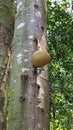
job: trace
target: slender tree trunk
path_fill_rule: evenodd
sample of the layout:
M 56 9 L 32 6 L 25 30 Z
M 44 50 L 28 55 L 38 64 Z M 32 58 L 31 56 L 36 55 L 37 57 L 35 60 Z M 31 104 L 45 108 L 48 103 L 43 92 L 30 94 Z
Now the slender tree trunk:
M 55 130 L 55 104 L 53 102 L 53 130 Z M 55 101 L 54 100 L 54 102 L 55 102 Z
M 7 97 L 7 91 L 8 81 L 10 70 L 10 66 L 9 68 L 10 62 L 11 46 L 13 35 L 14 23 L 14 19 L 12 6 L 13 4 L 12 0 L 4 0 L 6 1 L 0 0 L 0 130 L 6 130 L 6 113 Z
M 49 112 L 49 100 L 48 81 L 48 75 L 47 71 L 48 67 L 47 66 L 40 69 L 38 67 L 38 69 L 34 67 L 31 61 L 31 58 L 34 51 L 36 51 L 36 47 L 38 39 L 40 41 L 40 45 L 42 49 L 46 50 L 47 47 L 46 42 L 46 31 L 45 14 L 46 16 L 45 8 L 45 4 L 44 0 L 31 0 L 33 1 L 27 0 L 22 0 L 22 2 L 19 2 L 19 0 L 17 0 L 17 12 L 15 28 L 15 32 L 13 45 L 11 61 L 11 73 L 10 86 L 9 92 L 11 96 L 10 96 L 8 108 L 8 117 L 7 130 L 49 130 L 48 128 L 49 116 L 48 118 Z

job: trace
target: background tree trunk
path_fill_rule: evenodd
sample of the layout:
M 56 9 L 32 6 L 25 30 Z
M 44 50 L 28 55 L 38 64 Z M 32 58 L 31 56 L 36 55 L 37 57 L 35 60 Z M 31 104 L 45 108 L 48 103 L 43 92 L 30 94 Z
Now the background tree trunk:
M 12 0 L 4 0 L 6 1 L 0 0 L 0 130 L 5 130 L 6 128 L 6 112 L 7 96 L 6 97 L 7 93 L 8 79 L 9 78 L 10 68 L 9 69 L 10 62 L 11 46 L 13 35 L 14 24 L 14 20 L 13 7 L 12 9 L 13 4 Z
M 18 0 L 17 1 L 17 12 L 15 28 L 15 33 L 14 37 L 12 53 L 11 62 L 11 76 L 9 90 L 8 94 L 9 93 L 10 94 L 8 108 L 8 117 L 7 130 L 48 130 L 48 126 L 49 118 L 48 120 L 49 110 L 49 100 L 48 81 L 47 66 L 40 69 L 34 68 L 31 61 L 31 57 L 34 51 L 36 51 L 36 43 L 39 38 L 40 44 L 42 49 L 46 49 L 46 31 L 45 14 L 46 16 L 45 8 L 45 4 L 44 0 L 31 0 L 33 1 L 27 0 L 22 0 L 22 2 L 21 2 Z

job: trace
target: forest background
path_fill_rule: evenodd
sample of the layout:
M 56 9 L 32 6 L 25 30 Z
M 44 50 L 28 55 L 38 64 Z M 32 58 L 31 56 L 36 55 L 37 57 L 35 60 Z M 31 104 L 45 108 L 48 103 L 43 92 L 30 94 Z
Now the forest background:
M 47 32 L 48 48 L 50 52 L 51 56 L 51 60 L 49 68 L 49 76 L 50 84 L 49 82 L 50 90 L 50 101 L 51 99 L 50 106 L 51 106 L 50 111 L 51 111 L 50 116 L 50 129 L 53 130 L 73 130 L 73 76 L 72 78 L 73 74 L 73 2 L 71 1 L 67 2 L 67 0 L 64 0 L 60 2 L 60 3 L 56 1 L 52 2 L 53 1 L 49 1 L 47 5 Z

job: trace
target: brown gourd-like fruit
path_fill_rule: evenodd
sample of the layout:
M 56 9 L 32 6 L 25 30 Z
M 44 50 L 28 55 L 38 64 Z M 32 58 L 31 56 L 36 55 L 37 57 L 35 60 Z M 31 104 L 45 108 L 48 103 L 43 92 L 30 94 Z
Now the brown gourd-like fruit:
M 32 58 L 31 57 L 32 62 L 35 67 L 42 67 L 46 65 L 47 65 L 50 60 L 50 56 L 48 52 L 46 50 L 42 50 L 42 49 L 38 47 L 39 49 L 33 53 Z

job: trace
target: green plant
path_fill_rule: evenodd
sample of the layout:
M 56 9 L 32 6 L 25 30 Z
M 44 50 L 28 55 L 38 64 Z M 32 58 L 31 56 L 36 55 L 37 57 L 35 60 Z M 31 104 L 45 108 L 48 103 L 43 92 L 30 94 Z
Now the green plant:
M 51 55 L 51 62 L 49 68 L 50 86 L 50 90 L 51 108 L 51 116 L 50 120 L 52 127 L 53 125 L 53 130 L 72 130 L 72 126 L 73 116 L 72 112 L 73 104 L 73 77 L 72 79 L 73 71 L 73 28 L 72 30 L 73 20 L 72 13 L 67 12 L 67 8 L 69 4 L 69 3 L 65 2 L 67 1 L 65 0 L 60 4 L 59 4 L 56 2 L 53 3 L 49 1 L 48 5 L 47 6 L 47 34 L 48 48 Z

